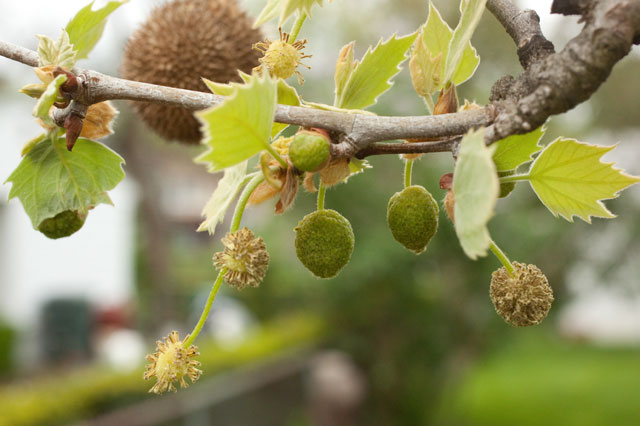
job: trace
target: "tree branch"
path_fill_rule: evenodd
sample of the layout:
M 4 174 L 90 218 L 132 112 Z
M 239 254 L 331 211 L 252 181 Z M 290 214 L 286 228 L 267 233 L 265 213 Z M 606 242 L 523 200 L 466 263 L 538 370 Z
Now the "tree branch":
M 607 78 L 613 66 L 627 54 L 640 33 L 640 2 L 629 0 L 603 0 L 596 2 L 582 17 L 587 22 L 581 33 L 569 42 L 561 52 L 554 53 L 553 45 L 542 35 L 537 14 L 532 11 L 519 11 L 509 0 L 488 0 L 487 6 L 505 28 L 516 44 L 520 61 L 526 70 L 516 78 L 507 75 L 494 84 L 489 105 L 483 109 L 432 116 L 395 117 L 348 113 L 282 105 L 277 105 L 274 118 L 278 122 L 302 126 L 323 128 L 337 135 L 338 143 L 332 146 L 332 153 L 338 156 L 365 156 L 399 149 L 400 144 L 377 144 L 382 141 L 416 138 L 438 138 L 459 136 L 474 128 L 486 127 L 485 140 L 490 143 L 513 134 L 526 133 L 543 124 L 550 116 L 567 111 L 590 97 Z M 163 103 L 194 110 L 199 110 L 221 103 L 224 98 L 216 95 L 125 80 L 88 70 L 73 69 L 80 84 L 72 97 L 74 101 L 87 105 L 106 100 L 117 99 Z M 0 55 L 33 66 L 38 66 L 38 56 L 36 52 L 0 40 Z M 456 143 L 436 145 L 430 144 L 415 144 L 414 149 L 456 149 Z M 585 1 L 576 0 L 578 4 L 590 3 Z
M 502 25 L 514 41 L 517 47 L 517 53 L 521 64 L 526 70 L 531 63 L 538 61 L 556 52 L 555 51 L 553 44 L 544 37 L 540 28 L 539 21 L 539 17 L 535 11 L 531 10 L 521 11 L 508 0 L 488 0 L 486 6 Z
M 418 138 L 435 138 L 460 135 L 471 129 L 488 125 L 494 115 L 491 108 L 436 116 L 415 116 L 397 117 L 356 114 L 321 110 L 308 107 L 277 105 L 274 121 L 306 127 L 317 127 L 329 130 L 342 135 L 340 143 L 333 149 L 338 156 L 352 156 L 373 142 L 397 139 Z M 126 100 L 162 103 L 193 110 L 200 110 L 222 103 L 224 97 L 208 93 L 161 86 L 122 79 L 106 75 L 91 70 L 73 69 L 79 81 L 78 90 L 72 95 L 75 101 L 88 105 L 107 100 Z M 31 66 L 38 66 L 38 57 L 36 52 L 0 40 L 0 55 L 4 56 Z M 63 114 L 56 113 L 59 120 Z
M 376 142 L 359 151 L 356 155 L 357 158 L 362 159 L 369 156 L 377 155 L 400 154 L 432 153 L 439 152 L 450 152 L 454 151 L 455 144 L 459 142 L 461 138 L 459 137 L 455 137 L 444 140 L 432 142 L 398 143 L 384 143 Z
M 534 129 L 543 124 L 550 116 L 568 111 L 589 98 L 608 77 L 614 65 L 629 52 L 634 40 L 640 30 L 640 2 L 628 0 L 602 0 L 595 3 L 582 18 L 586 23 L 580 34 L 568 42 L 562 51 L 538 59 L 528 64 L 526 70 L 516 78 L 503 78 L 493 86 L 491 100 L 498 109 L 499 113 L 493 125 L 488 128 L 485 137 L 488 142 L 496 141 L 510 135 L 525 133 Z M 491 0 L 491 6 L 498 15 L 507 15 L 506 9 L 499 9 L 508 2 L 501 0 Z M 514 38 L 517 44 L 520 35 L 516 34 Z M 513 20 L 506 19 L 507 25 Z

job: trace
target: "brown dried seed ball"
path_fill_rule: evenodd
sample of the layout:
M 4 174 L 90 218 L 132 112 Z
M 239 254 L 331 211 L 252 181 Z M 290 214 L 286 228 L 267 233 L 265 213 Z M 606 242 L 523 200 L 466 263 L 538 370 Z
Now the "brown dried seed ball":
M 515 269 L 513 275 L 509 275 L 505 267 L 493 272 L 490 287 L 490 296 L 497 313 L 508 323 L 518 327 L 534 325 L 539 324 L 547 315 L 554 299 L 552 290 L 546 277 L 537 266 L 524 264 L 516 262 L 511 262 Z
M 259 52 L 252 49 L 252 45 L 261 39 L 260 31 L 252 28 L 252 22 L 239 7 L 236 0 L 176 0 L 155 8 L 147 20 L 130 38 L 125 50 L 122 72 L 124 78 L 132 80 L 197 91 L 208 92 L 206 85 L 202 82 L 201 77 L 217 82 L 239 81 L 237 69 L 248 73 L 259 64 Z M 133 107 L 144 122 L 164 139 L 197 144 L 201 138 L 200 126 L 191 110 L 146 102 L 134 102 Z
M 213 260 L 218 269 L 227 268 L 224 278 L 228 284 L 241 290 L 247 286 L 258 287 L 266 275 L 269 265 L 270 257 L 267 251 L 265 243 L 261 237 L 256 237 L 252 231 L 245 227 L 241 230 L 232 233 L 228 233 L 222 240 L 224 246 L 224 250 L 215 254 Z

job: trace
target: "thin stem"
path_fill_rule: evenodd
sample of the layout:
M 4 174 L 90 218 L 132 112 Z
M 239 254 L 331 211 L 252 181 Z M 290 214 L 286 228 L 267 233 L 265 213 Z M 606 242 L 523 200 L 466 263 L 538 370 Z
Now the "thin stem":
M 326 192 L 326 188 L 322 182 L 323 181 L 320 181 L 317 200 L 317 210 L 324 210 L 325 196 Z
M 251 180 L 244 189 L 239 198 L 236 206 L 230 229 L 230 233 L 236 232 L 239 228 L 240 224 L 245 208 L 250 196 L 256 188 L 264 179 L 264 174 L 259 174 L 254 177 Z
M 412 172 L 413 164 L 414 160 L 410 159 L 406 159 L 405 161 L 404 178 L 404 184 L 405 188 L 411 186 L 412 178 Z
M 522 181 L 531 179 L 529 174 L 520 174 L 522 175 L 518 175 L 504 176 L 499 178 L 499 182 L 502 183 L 506 183 Z
M 211 290 L 204 308 L 196 325 L 186 341 L 182 347 L 188 348 L 196 339 L 205 323 L 217 294 L 227 271 L 227 267 L 223 267 L 219 272 Z M 264 180 L 264 175 L 260 173 L 254 175 L 244 189 L 237 202 L 229 233 L 237 232 L 247 203 L 250 196 L 258 185 Z
M 267 150 L 280 164 L 284 169 L 285 169 L 289 168 L 286 162 L 274 149 L 271 145 L 267 145 Z
M 423 98 L 429 111 L 430 115 L 433 115 L 433 112 L 435 108 L 435 104 L 431 95 L 428 96 Z
M 506 255 L 497 245 L 492 239 L 489 247 L 492 252 L 498 259 L 506 269 L 509 275 L 512 276 L 514 272 L 514 268 L 511 262 Z
M 289 43 L 292 44 L 295 42 L 301 29 L 301 28 L 307 17 L 307 14 L 303 12 L 299 15 L 294 23 L 292 28 L 289 34 Z
M 186 341 L 184 342 L 183 347 L 187 348 L 192 345 L 198 336 L 201 330 L 205 323 L 214 301 L 221 285 L 223 281 L 223 278 L 227 271 L 226 267 L 220 270 L 211 290 L 204 308 L 200 317 L 196 325 Z

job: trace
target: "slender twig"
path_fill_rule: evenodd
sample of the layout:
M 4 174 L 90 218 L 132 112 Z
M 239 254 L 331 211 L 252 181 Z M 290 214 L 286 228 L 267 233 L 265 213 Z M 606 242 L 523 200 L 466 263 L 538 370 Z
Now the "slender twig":
M 377 155 L 400 154 L 432 153 L 439 152 L 448 152 L 452 151 L 455 145 L 459 142 L 460 138 L 458 137 L 437 142 L 395 143 L 373 143 L 357 153 L 356 157 L 361 159 L 370 156 Z

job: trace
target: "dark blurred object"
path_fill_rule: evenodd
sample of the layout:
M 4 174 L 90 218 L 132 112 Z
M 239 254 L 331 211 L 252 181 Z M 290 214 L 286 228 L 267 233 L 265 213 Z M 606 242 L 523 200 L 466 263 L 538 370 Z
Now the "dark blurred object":
M 13 364 L 13 352 L 15 341 L 15 331 L 8 324 L 0 322 L 0 376 L 8 373 L 11 371 Z
M 66 364 L 85 361 L 91 357 L 91 346 L 90 341 L 92 324 L 91 311 L 87 300 L 59 298 L 51 300 L 43 306 L 41 317 L 41 337 L 43 361 L 47 363 Z

